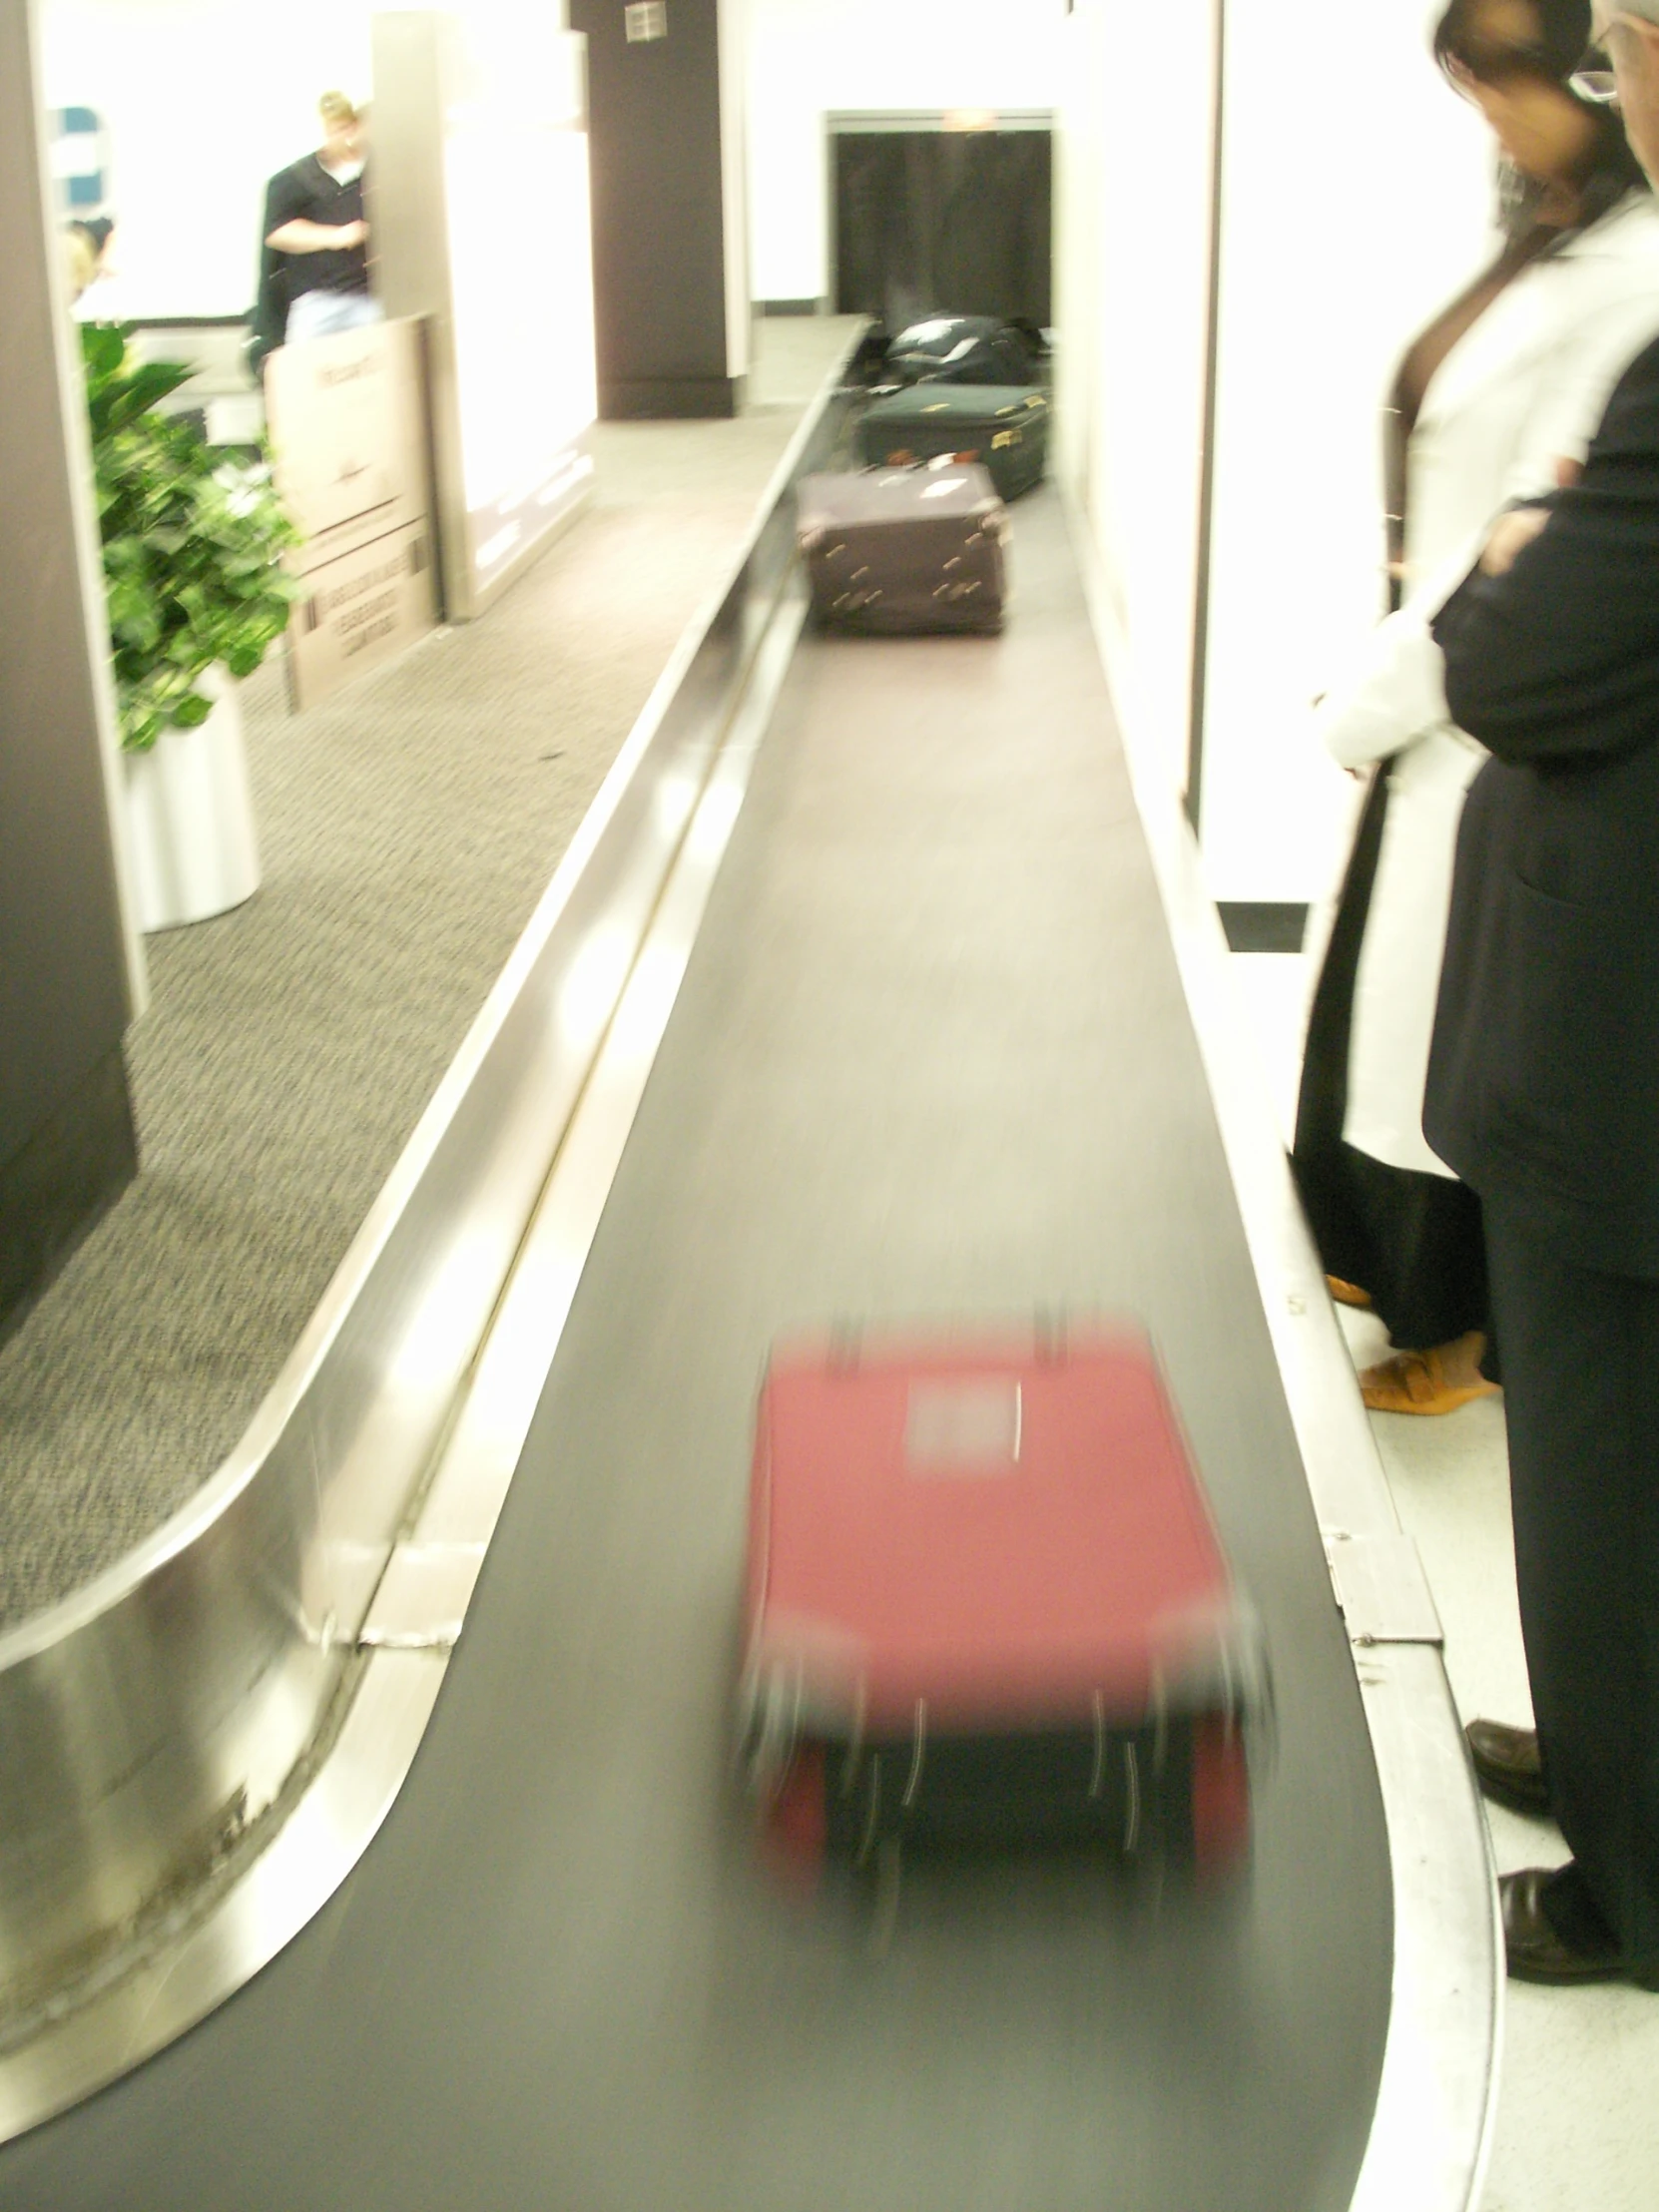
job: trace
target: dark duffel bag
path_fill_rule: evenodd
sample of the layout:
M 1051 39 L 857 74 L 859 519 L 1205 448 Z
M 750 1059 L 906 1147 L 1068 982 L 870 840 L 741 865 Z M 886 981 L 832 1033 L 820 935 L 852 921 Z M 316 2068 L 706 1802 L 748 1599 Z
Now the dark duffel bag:
M 1046 393 L 1034 388 L 923 382 L 871 402 L 857 427 L 860 458 L 873 467 L 906 466 L 946 455 L 985 466 L 1003 500 L 1016 498 L 1040 482 L 1046 465 L 1049 407 Z
M 809 476 L 798 492 L 798 539 L 811 579 L 814 615 L 826 626 L 883 635 L 951 632 L 993 633 L 1001 628 L 1005 591 L 1004 552 L 1005 511 L 988 475 L 978 467 L 949 465 L 941 468 Z
M 986 385 L 1029 386 L 1039 382 L 1039 354 L 1019 328 L 993 317 L 940 315 L 918 323 L 897 334 L 887 348 L 883 365 L 884 380 L 897 384 L 932 381 Z

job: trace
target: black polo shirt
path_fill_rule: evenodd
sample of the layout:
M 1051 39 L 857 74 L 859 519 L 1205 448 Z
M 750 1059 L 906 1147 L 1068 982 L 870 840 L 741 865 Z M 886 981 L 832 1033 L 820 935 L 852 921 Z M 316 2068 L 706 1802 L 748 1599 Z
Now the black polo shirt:
M 333 229 L 364 219 L 363 174 L 344 184 L 333 179 L 313 152 L 273 178 L 268 188 L 264 237 L 291 220 L 302 220 Z M 366 248 L 361 245 L 346 250 L 282 254 L 288 302 L 308 291 L 361 292 L 368 289 Z

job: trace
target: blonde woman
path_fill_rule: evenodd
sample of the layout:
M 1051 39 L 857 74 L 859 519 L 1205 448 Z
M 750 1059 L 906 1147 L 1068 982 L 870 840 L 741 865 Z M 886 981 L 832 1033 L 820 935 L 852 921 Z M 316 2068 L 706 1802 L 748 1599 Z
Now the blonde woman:
M 267 191 L 260 306 L 255 317 L 267 351 L 276 343 L 295 343 L 378 320 L 381 312 L 368 287 L 368 231 L 364 213 L 365 125 L 363 116 L 341 92 L 327 92 L 318 103 L 324 134 L 320 147 L 272 179 Z M 276 328 L 277 307 L 281 310 L 281 328 Z

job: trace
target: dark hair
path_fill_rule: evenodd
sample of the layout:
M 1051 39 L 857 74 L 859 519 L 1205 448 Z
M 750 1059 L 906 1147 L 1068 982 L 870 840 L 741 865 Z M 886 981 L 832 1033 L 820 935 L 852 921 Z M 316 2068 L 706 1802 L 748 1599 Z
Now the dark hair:
M 1591 38 L 1590 0 L 1525 0 L 1535 28 L 1532 39 L 1500 40 L 1481 33 L 1478 20 L 1491 0 L 1450 0 L 1431 36 L 1434 59 L 1448 76 L 1459 69 L 1480 83 L 1495 84 L 1521 77 L 1554 88 L 1580 105 L 1593 128 L 1574 181 L 1578 191 L 1578 212 L 1573 226 L 1532 243 L 1542 253 L 1599 220 L 1633 189 L 1647 190 L 1647 181 L 1615 112 L 1603 104 L 1580 100 L 1568 82 L 1582 61 Z M 1506 228 L 1514 240 L 1529 233 L 1539 189 L 1517 176 L 1507 180 L 1502 190 Z
M 69 227 L 85 237 L 95 256 L 101 255 L 115 227 L 113 220 L 107 217 L 98 217 L 89 219 L 74 219 Z
M 1451 0 L 1435 27 L 1432 39 L 1433 57 L 1444 71 L 1457 64 L 1479 82 L 1496 82 L 1519 74 L 1565 89 L 1569 77 L 1578 68 L 1591 39 L 1591 0 L 1525 0 L 1536 27 L 1536 37 L 1526 41 L 1496 40 L 1480 33 L 1478 19 L 1491 0 Z

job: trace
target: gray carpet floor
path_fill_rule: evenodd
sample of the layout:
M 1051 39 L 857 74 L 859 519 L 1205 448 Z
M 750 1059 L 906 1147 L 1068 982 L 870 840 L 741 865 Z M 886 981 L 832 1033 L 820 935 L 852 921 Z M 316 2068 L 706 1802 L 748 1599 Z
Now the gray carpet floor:
M 601 425 L 595 506 L 477 625 L 438 634 L 337 700 L 290 718 L 275 662 L 247 685 L 245 703 L 265 879 L 256 897 L 231 915 L 148 939 L 154 1003 L 128 1039 L 143 1162 L 141 1175 L 0 1354 L 0 1627 L 65 1596 L 122 1555 L 188 1499 L 230 1452 L 297 1338 L 521 930 L 687 621 L 752 520 L 760 494 L 849 325 L 808 317 L 764 322 L 750 411 L 730 423 Z

